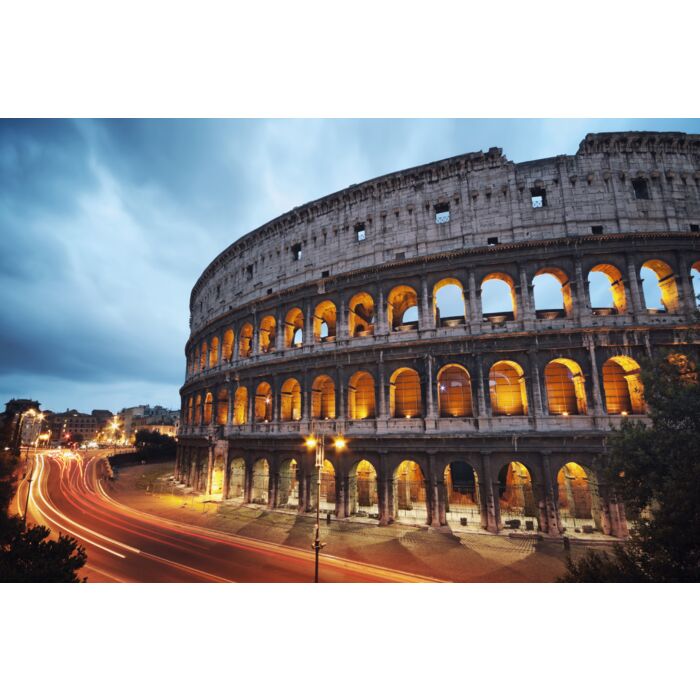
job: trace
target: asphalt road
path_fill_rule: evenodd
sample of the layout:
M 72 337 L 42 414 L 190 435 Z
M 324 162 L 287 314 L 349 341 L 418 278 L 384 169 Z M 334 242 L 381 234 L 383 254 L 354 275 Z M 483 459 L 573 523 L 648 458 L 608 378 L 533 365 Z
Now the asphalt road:
M 110 495 L 109 480 L 104 477 L 106 463 L 102 452 L 74 453 L 55 451 L 40 451 L 35 455 L 31 485 L 23 480 L 17 494 L 18 511 L 23 511 L 28 486 L 30 490 L 28 519 L 74 537 L 87 549 L 88 561 L 81 573 L 91 582 L 309 582 L 313 580 L 313 552 L 224 533 L 169 520 L 133 509 L 114 500 Z M 435 580 L 322 554 L 319 579 L 323 582 L 416 582 Z

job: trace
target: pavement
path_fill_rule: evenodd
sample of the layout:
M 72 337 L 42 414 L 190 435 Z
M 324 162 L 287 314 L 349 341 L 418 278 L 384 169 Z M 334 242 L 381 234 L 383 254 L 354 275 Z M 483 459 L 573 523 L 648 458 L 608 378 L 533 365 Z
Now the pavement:
M 321 556 L 328 555 L 454 582 L 552 582 L 565 572 L 566 553 L 561 539 L 539 538 L 535 536 L 448 531 L 401 524 L 379 527 L 376 521 L 332 520 L 329 526 L 324 518 L 321 525 L 321 540 L 327 544 Z M 193 493 L 168 481 L 173 471 L 173 464 L 137 465 L 120 469 L 111 491 L 112 497 L 129 507 L 175 521 L 276 544 L 308 550 L 313 539 L 314 515 L 266 510 L 264 506 L 216 501 Z M 612 541 L 587 541 L 571 539 L 571 554 L 575 559 L 592 546 L 597 549 L 611 547 Z

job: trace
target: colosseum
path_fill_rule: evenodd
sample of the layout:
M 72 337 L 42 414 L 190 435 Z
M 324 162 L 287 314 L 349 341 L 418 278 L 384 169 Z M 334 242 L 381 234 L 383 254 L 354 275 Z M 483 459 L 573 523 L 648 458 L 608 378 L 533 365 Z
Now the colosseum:
M 557 536 L 566 531 L 625 537 L 628 531 L 623 507 L 601 475 L 606 433 L 630 416 L 646 421 L 639 359 L 698 344 L 697 295 L 700 290 L 700 134 L 629 132 L 587 134 L 576 153 L 522 163 L 511 163 L 498 148 L 461 155 L 372 179 L 296 208 L 236 240 L 206 268 L 192 290 L 176 476 L 195 491 L 221 499 L 298 512 L 320 508 L 338 518 L 491 531 L 514 527 Z M 315 453 L 306 447 L 310 436 L 325 441 L 318 482 Z

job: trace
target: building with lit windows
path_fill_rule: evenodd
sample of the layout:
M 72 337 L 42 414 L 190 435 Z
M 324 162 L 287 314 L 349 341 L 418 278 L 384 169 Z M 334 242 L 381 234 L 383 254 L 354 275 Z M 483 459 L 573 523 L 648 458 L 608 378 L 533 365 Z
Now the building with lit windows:
M 176 471 L 178 478 L 199 492 L 273 508 L 307 511 L 316 503 L 314 455 L 305 448 L 306 436 L 327 436 L 321 487 L 321 507 L 341 518 L 374 518 L 381 525 L 396 521 L 497 531 L 508 526 L 555 535 L 576 530 L 626 536 L 627 526 L 622 506 L 600 475 L 606 433 L 628 416 L 646 421 L 639 359 L 669 351 L 679 354 L 698 339 L 697 295 L 700 291 L 700 134 L 628 132 L 586 135 L 577 153 L 524 163 L 511 163 L 498 148 L 459 156 L 379 177 L 296 208 L 235 241 L 208 266 L 192 290 Z M 346 448 L 334 449 L 332 439 L 342 434 Z

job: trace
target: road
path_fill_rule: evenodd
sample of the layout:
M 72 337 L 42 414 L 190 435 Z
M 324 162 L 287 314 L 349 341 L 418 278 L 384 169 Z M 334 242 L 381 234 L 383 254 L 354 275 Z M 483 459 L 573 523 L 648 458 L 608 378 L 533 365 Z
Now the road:
M 86 549 L 88 562 L 80 574 L 92 582 L 309 582 L 313 580 L 313 552 L 224 533 L 170 520 L 136 510 L 118 502 L 110 496 L 109 480 L 104 478 L 105 452 L 79 453 L 46 450 L 34 455 L 32 482 L 22 481 L 17 493 L 17 510 L 22 513 L 29 488 L 28 520 L 75 537 Z M 320 582 L 422 582 L 435 580 L 394 570 L 321 554 Z

